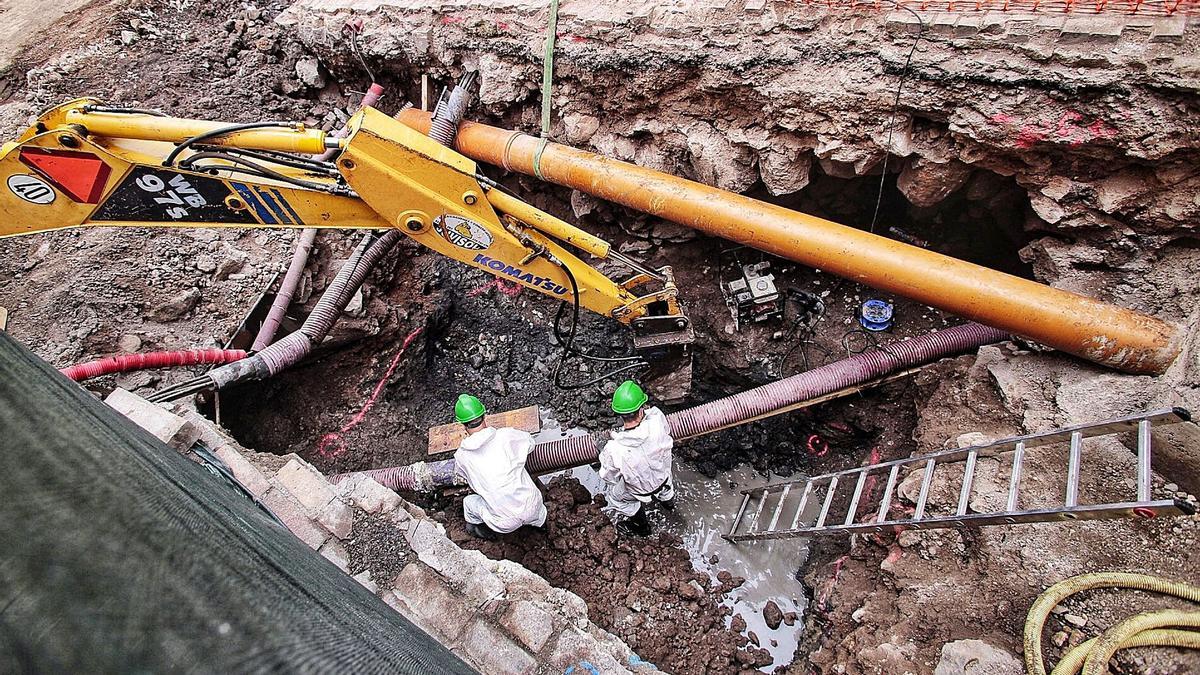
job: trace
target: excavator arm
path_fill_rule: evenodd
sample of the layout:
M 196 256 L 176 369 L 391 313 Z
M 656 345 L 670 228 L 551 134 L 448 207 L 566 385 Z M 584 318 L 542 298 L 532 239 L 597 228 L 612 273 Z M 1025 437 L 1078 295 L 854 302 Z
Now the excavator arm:
M 351 118 L 345 140 L 295 123 L 232 124 L 175 118 L 153 111 L 106 107 L 94 99 L 78 99 L 47 111 L 16 141 L 0 147 L 0 176 L 8 188 L 0 193 L 0 236 L 90 226 L 397 229 L 436 252 L 504 279 L 630 325 L 645 343 L 656 348 L 691 343 L 691 328 L 680 307 L 670 267 L 649 269 L 611 249 L 608 243 L 514 197 L 479 173 L 474 161 L 372 108 L 363 108 Z M 579 258 L 571 249 L 626 265 L 634 275 L 622 283 L 611 279 Z M 329 162 L 311 158 L 327 149 L 337 151 Z

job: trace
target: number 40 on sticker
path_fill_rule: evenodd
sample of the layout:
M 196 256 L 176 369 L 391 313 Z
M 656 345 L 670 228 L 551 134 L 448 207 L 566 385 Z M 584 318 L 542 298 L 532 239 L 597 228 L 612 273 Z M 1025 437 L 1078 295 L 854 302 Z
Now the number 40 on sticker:
M 167 206 L 165 213 L 172 218 L 181 219 L 188 217 L 188 211 L 185 205 L 198 208 L 207 205 L 206 201 L 187 180 L 183 175 L 176 174 L 167 182 L 155 174 L 148 174 L 138 178 L 135 182 L 138 187 L 147 192 L 155 194 L 154 201 L 158 204 Z

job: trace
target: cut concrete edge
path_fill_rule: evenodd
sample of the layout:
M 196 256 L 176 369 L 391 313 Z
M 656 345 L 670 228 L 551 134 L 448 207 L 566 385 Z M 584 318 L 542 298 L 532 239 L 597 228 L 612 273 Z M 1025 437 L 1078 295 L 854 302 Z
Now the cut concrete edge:
M 334 486 L 310 463 L 293 454 L 282 457 L 285 462 L 277 471 L 264 467 L 255 453 L 241 446 L 206 418 L 191 410 L 170 411 L 119 388 L 105 402 L 182 453 L 200 441 L 225 463 L 237 480 L 281 521 L 297 537 L 348 575 L 351 566 L 345 542 L 351 538 L 355 510 L 389 519 L 412 548 L 416 560 L 407 564 L 395 579 L 372 579 L 366 570 L 352 578 L 481 672 L 532 673 L 561 673 L 574 666 L 581 672 L 594 668 L 603 673 L 644 673 L 661 671 L 639 659 L 624 641 L 588 620 L 586 603 L 573 592 L 551 586 L 545 579 L 512 560 L 492 560 L 479 551 L 464 550 L 447 537 L 445 527 L 428 516 L 425 511 L 367 476 L 354 476 Z

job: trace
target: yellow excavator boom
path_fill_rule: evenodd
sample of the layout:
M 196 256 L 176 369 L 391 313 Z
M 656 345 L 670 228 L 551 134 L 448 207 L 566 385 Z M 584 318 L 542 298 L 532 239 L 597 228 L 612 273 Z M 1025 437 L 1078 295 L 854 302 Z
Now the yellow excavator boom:
M 650 270 L 611 250 L 607 242 L 529 205 L 480 175 L 472 160 L 370 107 L 353 115 L 345 140 L 295 123 L 270 122 L 238 124 L 175 118 L 153 111 L 106 107 L 95 99 L 78 99 L 45 112 L 19 139 L 0 148 L 0 177 L 8 188 L 0 193 L 0 237 L 81 226 L 133 226 L 379 229 L 395 228 L 440 254 L 560 300 L 577 301 L 581 307 L 652 332 L 690 330 L 680 308 L 669 268 Z M 614 281 L 580 259 L 568 246 L 591 256 L 614 258 L 630 267 L 640 285 L 658 284 L 658 289 L 639 296 L 634 285 Z M 341 149 L 330 163 L 310 158 L 328 148 Z

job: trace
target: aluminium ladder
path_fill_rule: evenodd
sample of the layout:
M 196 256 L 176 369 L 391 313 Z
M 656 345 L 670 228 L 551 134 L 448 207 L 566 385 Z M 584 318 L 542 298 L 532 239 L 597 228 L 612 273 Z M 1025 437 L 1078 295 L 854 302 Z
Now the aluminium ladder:
M 725 539 L 736 542 L 861 532 L 876 532 L 1069 520 L 1133 517 L 1149 518 L 1158 515 L 1191 515 L 1196 511 L 1190 502 L 1176 499 L 1151 499 L 1151 424 L 1167 425 L 1191 420 L 1189 412 L 1181 408 L 1171 408 L 1040 433 L 1008 438 L 981 445 L 886 462 L 828 474 L 745 489 L 741 506 Z M 1136 500 L 1093 504 L 1079 504 L 1083 439 L 1132 431 L 1137 435 Z M 1064 442 L 1069 443 L 1066 489 L 1063 503 L 1048 508 L 1020 508 L 1020 487 L 1025 467 L 1026 453 L 1036 448 Z M 1008 493 L 1003 510 L 976 512 L 969 509 L 978 458 L 999 456 L 1011 453 Z M 964 463 L 955 512 L 946 514 L 928 514 L 930 490 L 937 468 Z M 918 497 L 912 512 L 891 519 L 892 499 L 905 467 L 923 471 Z M 874 481 L 886 475 L 886 483 L 878 503 L 872 501 Z M 833 511 L 844 515 L 831 518 Z M 781 522 L 785 510 L 790 516 Z M 839 484 L 844 488 L 839 498 Z

